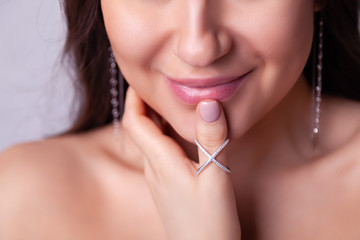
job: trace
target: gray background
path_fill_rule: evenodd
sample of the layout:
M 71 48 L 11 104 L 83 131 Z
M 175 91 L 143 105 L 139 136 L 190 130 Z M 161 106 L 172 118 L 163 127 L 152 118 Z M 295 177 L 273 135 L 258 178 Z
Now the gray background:
M 73 92 L 68 72 L 61 62 L 61 53 L 65 38 L 65 26 L 60 6 L 59 0 L 0 0 L 0 151 L 14 144 L 26 141 L 37 140 L 63 131 L 69 127 L 73 115 L 70 107 L 73 102 Z

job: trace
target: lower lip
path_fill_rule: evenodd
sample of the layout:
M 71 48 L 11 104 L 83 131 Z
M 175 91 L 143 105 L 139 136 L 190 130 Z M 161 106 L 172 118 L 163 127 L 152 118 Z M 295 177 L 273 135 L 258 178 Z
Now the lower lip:
M 212 99 L 217 100 L 221 102 L 226 100 L 233 96 L 237 91 L 244 81 L 248 74 L 246 74 L 236 79 L 226 83 L 213 86 L 209 87 L 192 87 L 180 84 L 165 77 L 168 83 L 170 88 L 174 94 L 178 98 L 182 101 L 187 104 L 194 105 L 198 104 L 201 101 L 207 99 Z

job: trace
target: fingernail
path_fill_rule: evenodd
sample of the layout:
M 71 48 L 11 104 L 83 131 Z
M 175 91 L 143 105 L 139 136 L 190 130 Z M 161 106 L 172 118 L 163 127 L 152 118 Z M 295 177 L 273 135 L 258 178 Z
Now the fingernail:
M 219 103 L 215 101 L 202 101 L 204 102 L 200 102 L 200 113 L 203 120 L 209 123 L 213 122 L 219 119 L 220 113 Z

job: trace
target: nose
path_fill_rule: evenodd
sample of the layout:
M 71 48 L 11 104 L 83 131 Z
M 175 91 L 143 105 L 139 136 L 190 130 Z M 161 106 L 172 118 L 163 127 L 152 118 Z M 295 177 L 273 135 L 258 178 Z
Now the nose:
M 183 11 L 181 21 L 179 21 L 179 27 L 177 45 L 175 50 L 176 54 L 181 60 L 194 67 L 204 67 L 210 65 L 218 59 L 226 55 L 230 51 L 232 43 L 230 36 L 227 34 L 226 30 L 222 25 L 221 19 L 217 19 L 214 10 L 216 6 L 213 1 L 200 0 L 194 1 L 192 0 L 186 1 L 187 3 L 186 11 Z M 207 3 L 213 2 L 212 7 Z

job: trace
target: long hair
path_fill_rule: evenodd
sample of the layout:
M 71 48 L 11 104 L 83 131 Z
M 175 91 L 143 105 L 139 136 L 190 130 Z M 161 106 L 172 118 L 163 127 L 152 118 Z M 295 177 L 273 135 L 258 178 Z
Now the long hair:
M 106 33 L 100 4 L 100 0 L 62 0 L 62 4 L 67 23 L 68 32 L 64 51 L 64 55 L 70 62 L 74 69 L 77 94 L 79 96 L 80 106 L 76 120 L 69 133 L 78 133 L 108 124 L 112 121 L 109 89 L 108 54 L 109 41 Z M 324 20 L 324 42 L 323 93 L 338 96 L 360 101 L 360 59 L 359 14 L 359 0 L 319 0 L 324 2 L 322 11 Z M 306 78 L 310 83 L 312 72 L 312 63 L 310 56 L 304 71 Z

